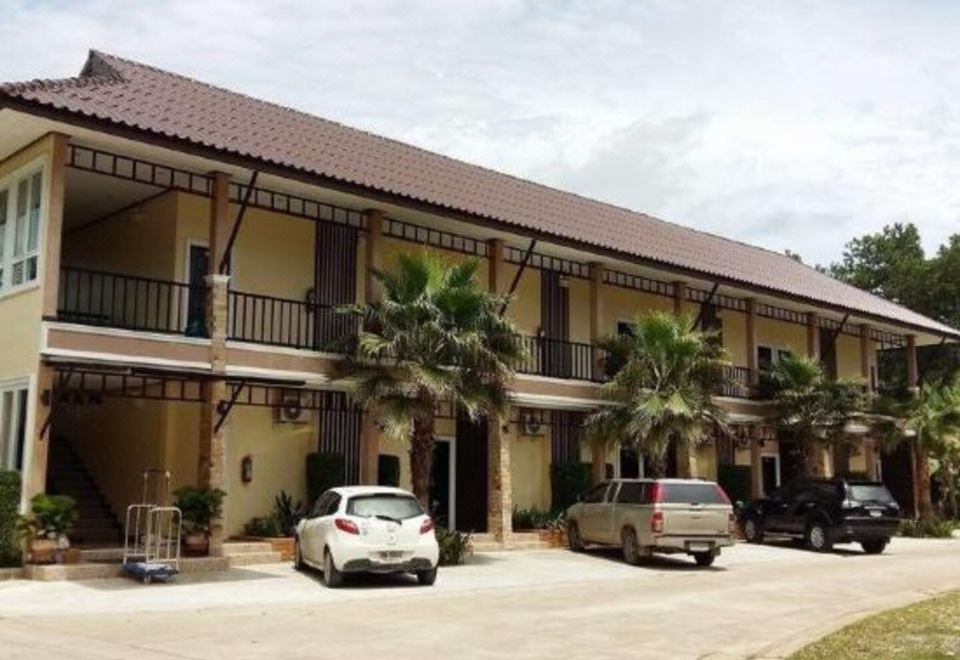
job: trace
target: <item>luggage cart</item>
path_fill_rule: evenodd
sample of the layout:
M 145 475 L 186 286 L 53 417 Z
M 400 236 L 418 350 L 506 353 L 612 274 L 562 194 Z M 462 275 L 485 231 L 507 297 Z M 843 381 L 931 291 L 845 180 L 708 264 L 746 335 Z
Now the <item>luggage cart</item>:
M 123 570 L 127 575 L 146 584 L 156 581 L 167 581 L 179 572 L 182 521 L 181 512 L 177 507 L 166 505 L 170 476 L 169 471 L 153 468 L 143 472 L 143 502 L 127 506 L 124 535 Z

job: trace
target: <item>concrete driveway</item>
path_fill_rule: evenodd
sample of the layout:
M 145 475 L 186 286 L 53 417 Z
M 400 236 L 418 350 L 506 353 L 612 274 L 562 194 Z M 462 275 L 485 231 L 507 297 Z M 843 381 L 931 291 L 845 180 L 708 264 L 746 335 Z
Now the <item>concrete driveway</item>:
M 3 658 L 374 658 L 615 658 L 780 658 L 802 644 L 868 613 L 918 600 L 936 592 L 960 588 L 960 541 L 895 539 L 884 556 L 864 556 L 854 546 L 831 555 L 820 555 L 786 546 L 737 546 L 726 551 L 711 570 L 697 569 L 686 559 L 663 559 L 644 567 L 625 566 L 613 551 L 576 555 L 562 550 L 481 555 L 470 565 L 443 570 L 436 586 L 426 589 L 405 578 L 359 578 L 344 590 L 327 590 L 314 575 L 298 574 L 285 565 L 249 567 L 216 574 L 182 576 L 175 584 L 144 586 L 123 580 L 58 583 L 0 582 L 0 646 Z

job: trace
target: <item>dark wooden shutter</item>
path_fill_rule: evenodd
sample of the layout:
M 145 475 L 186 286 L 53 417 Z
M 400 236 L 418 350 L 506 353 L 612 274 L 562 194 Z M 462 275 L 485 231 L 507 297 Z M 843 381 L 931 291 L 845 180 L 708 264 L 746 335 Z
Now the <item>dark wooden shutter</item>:
M 541 370 L 543 375 L 565 377 L 570 375 L 572 363 L 569 347 L 566 343 L 569 337 L 569 293 L 567 288 L 561 285 L 562 277 L 560 273 L 548 270 L 541 270 L 541 334 L 543 338 L 540 349 L 541 355 Z
M 551 414 L 551 464 L 562 464 L 580 461 L 579 445 L 583 429 L 583 413 L 574 411 L 563 411 L 553 410 Z
M 344 485 L 358 484 L 360 476 L 360 448 L 361 410 L 344 392 L 329 392 L 324 395 L 324 409 L 320 411 L 318 451 L 336 453 L 343 457 L 345 466 Z
M 351 317 L 335 313 L 333 306 L 356 302 L 357 244 L 358 236 L 356 227 L 326 222 L 317 222 L 316 227 L 314 297 L 317 304 L 314 315 L 314 339 L 315 347 L 322 350 L 352 331 L 356 321 Z

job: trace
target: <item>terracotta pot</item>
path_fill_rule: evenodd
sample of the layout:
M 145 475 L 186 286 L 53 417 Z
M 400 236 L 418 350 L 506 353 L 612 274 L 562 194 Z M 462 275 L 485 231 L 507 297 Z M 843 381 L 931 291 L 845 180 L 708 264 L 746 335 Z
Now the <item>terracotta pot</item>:
M 35 564 L 51 564 L 56 563 L 58 548 L 58 539 L 40 538 L 42 539 L 30 539 L 28 547 L 29 562 Z
M 209 545 L 209 536 L 205 533 L 194 533 L 184 535 L 182 539 L 184 555 L 198 557 L 208 555 Z

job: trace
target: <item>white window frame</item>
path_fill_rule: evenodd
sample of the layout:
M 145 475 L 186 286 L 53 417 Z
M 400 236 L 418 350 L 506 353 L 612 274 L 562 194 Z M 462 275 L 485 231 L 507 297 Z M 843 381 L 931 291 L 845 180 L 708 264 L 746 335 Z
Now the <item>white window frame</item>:
M 25 409 L 21 466 L 19 470 L 22 474 L 26 472 L 29 459 L 29 441 L 32 410 L 31 403 L 31 378 L 20 378 L 6 381 L 0 381 L 0 469 L 11 470 L 17 470 L 16 464 L 16 454 L 18 449 L 16 424 L 19 420 L 19 410 L 17 393 L 22 393 L 21 396 L 25 397 Z M 8 416 L 5 404 L 8 395 L 12 395 L 12 404 Z M 3 444 L 7 440 L 13 440 L 8 444 Z
M 761 452 L 761 472 L 762 470 L 763 458 L 773 458 L 775 463 L 775 483 L 774 488 L 778 489 L 782 487 L 781 457 L 780 456 L 779 451 L 775 452 Z
M 756 362 L 759 367 L 760 361 L 760 350 L 764 348 L 771 350 L 771 366 L 775 365 L 781 360 L 784 353 L 792 355 L 796 353 L 788 346 L 758 343 L 756 349 Z
M 42 278 L 44 265 L 45 231 L 48 212 L 48 169 L 45 165 L 45 158 L 41 157 L 0 179 L 0 191 L 7 191 L 5 225 L 3 229 L 4 234 L 0 247 L 0 299 L 27 290 L 39 287 Z M 25 222 L 24 253 L 14 257 L 18 202 L 20 183 L 27 182 L 27 205 Z M 32 196 L 32 182 L 36 175 L 40 175 L 40 184 L 36 244 L 33 250 L 26 249 L 26 243 L 29 239 L 30 227 L 30 203 Z M 24 263 L 24 269 L 31 259 L 36 259 L 36 274 L 34 278 L 25 280 L 15 286 L 12 282 L 14 263 Z

